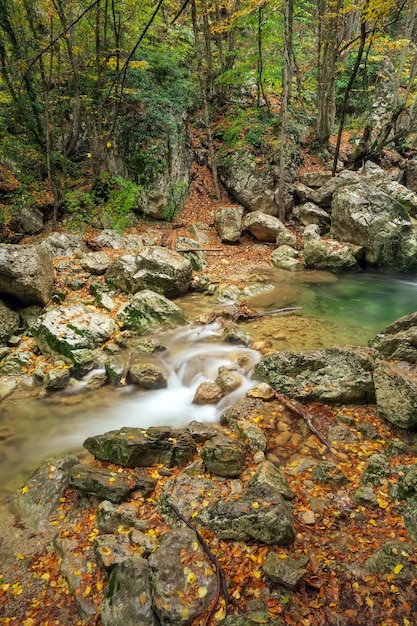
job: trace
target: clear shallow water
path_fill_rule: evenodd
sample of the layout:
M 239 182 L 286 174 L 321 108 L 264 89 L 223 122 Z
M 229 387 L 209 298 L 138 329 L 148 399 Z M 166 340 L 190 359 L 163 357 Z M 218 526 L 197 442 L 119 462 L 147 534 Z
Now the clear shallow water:
M 1 497 L 19 485 L 32 470 L 46 457 L 69 451 L 79 452 L 87 436 L 126 426 L 144 427 L 169 424 L 181 426 L 192 420 L 215 421 L 224 409 L 233 404 L 256 382 L 251 379 L 251 371 L 260 355 L 255 351 L 223 343 L 220 339 L 221 329 L 216 325 L 205 326 L 194 324 L 157 337 L 169 348 L 161 357 L 170 374 L 168 389 L 155 391 L 140 391 L 131 387 L 116 390 L 107 386 L 95 392 L 83 393 L 83 389 L 73 395 L 57 395 L 34 400 L 12 396 L 2 402 L 0 417 L 0 470 L 3 480 L 0 489 Z M 336 277 L 326 272 L 306 272 L 295 274 L 271 270 L 261 276 L 252 277 L 239 300 L 245 299 L 250 307 L 261 312 L 289 306 L 301 306 L 302 310 L 289 314 L 268 316 L 240 324 L 256 340 L 264 341 L 274 349 L 316 349 L 338 344 L 366 345 L 369 339 L 395 319 L 417 310 L 417 277 L 374 274 L 353 274 Z M 217 406 L 196 406 L 192 402 L 198 384 L 204 380 L 214 380 L 220 366 L 237 369 L 243 382 L 239 390 L 223 399 Z M 197 319 L 201 314 L 230 307 L 231 301 L 219 301 L 213 297 L 191 294 L 177 301 L 186 311 L 191 319 Z

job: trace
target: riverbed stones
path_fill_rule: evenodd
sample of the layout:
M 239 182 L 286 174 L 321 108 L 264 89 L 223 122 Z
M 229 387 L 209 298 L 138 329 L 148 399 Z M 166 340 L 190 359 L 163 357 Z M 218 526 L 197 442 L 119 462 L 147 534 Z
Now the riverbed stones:
M 186 323 L 186 316 L 180 307 L 166 298 L 162 295 L 150 290 L 146 289 L 135 294 L 128 303 L 122 306 L 117 313 L 117 318 L 123 328 L 131 329 L 142 335 L 158 329 L 166 329 L 175 327 Z
M 39 246 L 23 246 L 0 244 L 0 294 L 11 296 L 25 306 L 32 305 L 45 306 L 51 299 L 54 281 L 54 272 L 52 256 L 46 249 Z
M 335 271 L 356 271 L 360 269 L 355 255 L 355 250 L 353 246 L 330 239 L 310 238 L 305 241 L 304 250 L 304 258 L 306 266 L 311 269 Z
M 322 461 L 313 468 L 310 476 L 312 480 L 322 485 L 339 486 L 347 483 L 348 479 L 341 469 L 334 463 L 330 461 Z
M 374 395 L 372 372 L 374 365 L 373 353 L 361 348 L 351 348 L 333 347 L 324 350 L 310 351 L 285 351 L 277 352 L 267 356 L 255 365 L 254 371 L 257 379 L 268 383 L 278 392 L 296 399 L 312 399 L 324 402 L 355 402 L 360 403 L 373 401 Z
M 169 478 L 166 482 L 162 490 L 159 500 L 159 509 L 164 517 L 172 527 L 179 523 L 178 517 L 174 512 L 172 507 L 175 507 L 177 511 L 187 519 L 193 518 L 195 511 L 219 499 L 223 495 L 221 486 L 218 481 L 212 479 L 204 476 L 204 465 L 200 474 L 187 473 L 188 468 L 180 475 Z
M 223 366 L 219 370 L 215 380 L 215 384 L 220 388 L 223 395 L 226 395 L 234 391 L 240 387 L 242 383 L 242 377 L 236 370 L 232 370 L 228 368 Z
M 153 611 L 151 581 L 148 563 L 144 558 L 137 556 L 132 556 L 114 567 L 111 573 L 103 601 L 101 619 L 104 626 L 157 626 L 158 621 Z
M 270 258 L 271 262 L 278 268 L 291 271 L 300 271 L 305 269 L 305 264 L 301 252 L 290 246 L 286 245 L 281 245 L 271 253 Z
M 226 435 L 222 435 L 213 438 L 207 441 L 202 448 L 200 452 L 201 456 L 208 471 L 216 475 L 226 477 L 236 477 L 240 475 L 245 465 L 246 457 L 246 451 L 243 443 Z
M 279 233 L 288 231 L 289 234 L 291 234 L 281 221 L 273 215 L 268 215 L 260 211 L 254 211 L 247 214 L 244 221 L 245 226 L 256 239 L 266 242 L 275 242 Z M 292 245 L 295 243 L 291 237 L 291 241 L 282 241 L 283 244 Z
M 135 255 L 124 255 L 115 260 L 106 273 L 106 281 L 111 285 L 131 294 L 148 289 L 163 295 L 168 298 L 176 297 L 184 294 L 190 287 L 192 276 L 192 267 L 190 261 L 177 252 L 158 246 L 148 246 Z
M 140 387 L 146 389 L 162 389 L 167 387 L 168 383 L 168 375 L 164 368 L 158 363 L 147 361 L 140 361 L 136 360 L 131 365 L 129 369 L 129 380 Z
M 161 626 L 190 626 L 196 619 L 200 615 L 206 611 L 215 597 L 217 588 L 217 578 L 216 573 L 197 539 L 196 533 L 188 528 L 181 527 L 167 532 L 161 538 L 159 546 L 150 556 L 148 561 L 150 569 L 153 594 L 153 607 L 158 616 Z M 183 554 L 194 556 L 184 564 Z M 184 596 L 187 600 L 184 604 Z
M 102 569 L 109 571 L 116 565 L 124 561 L 133 555 L 133 549 L 131 544 L 127 535 L 123 534 L 106 534 L 98 536 L 94 540 L 94 552 L 96 561 Z
M 372 555 L 364 562 L 364 567 L 369 573 L 377 574 L 392 573 L 397 566 L 403 566 L 397 569 L 396 576 L 403 579 L 415 579 L 417 575 L 417 569 L 409 559 L 414 557 L 414 550 L 413 546 L 406 542 L 396 541 L 388 541 L 383 545 Z
M 69 455 L 46 460 L 40 467 L 31 474 L 25 484 L 13 494 L 13 506 L 18 516 L 24 520 L 28 525 L 38 530 L 45 528 L 51 515 L 55 513 L 64 489 L 69 485 L 69 473 L 72 467 L 79 462 L 76 456 L 70 455 Z
M 298 564 L 295 559 L 288 557 L 284 560 L 271 551 L 267 556 L 262 566 L 262 569 L 268 578 L 275 583 L 283 586 L 290 590 L 295 591 L 301 582 L 306 572 L 306 570 L 301 566 L 306 564 L 306 560 L 303 564 Z
M 148 530 L 149 526 L 149 521 L 145 519 L 139 519 L 137 504 L 134 500 L 125 502 L 118 504 L 113 503 L 107 500 L 103 500 L 97 508 L 97 525 L 99 532 L 106 534 L 116 533 L 121 527 L 123 530 L 134 529 L 142 532 Z
M 223 396 L 222 390 L 215 382 L 207 381 L 203 381 L 197 388 L 193 400 L 193 404 L 200 405 L 212 404 L 216 404 L 220 401 Z
M 258 485 L 267 485 L 277 491 L 286 500 L 290 500 L 294 499 L 296 494 L 290 487 L 288 483 L 288 480 L 283 471 L 278 468 L 271 462 L 267 460 L 260 465 L 250 481 L 250 486 L 254 487 Z
M 147 429 L 133 428 L 125 428 L 87 438 L 83 445 L 92 454 L 99 459 L 108 461 L 126 467 L 143 467 L 161 464 L 168 467 L 183 466 L 191 461 L 196 451 L 196 446 L 194 440 L 186 430 L 168 427 L 151 427 Z
M 376 365 L 373 376 L 374 380 L 377 411 L 379 416 L 399 427 L 406 430 L 413 430 L 417 425 L 417 375 L 415 371 L 405 366 L 400 362 L 379 361 Z
M 94 496 L 102 500 L 109 500 L 114 503 L 118 503 L 127 498 L 132 492 L 137 490 L 142 492 L 145 497 L 150 495 L 156 486 L 156 480 L 144 475 L 114 472 L 106 468 L 96 467 L 90 465 L 78 464 L 71 467 L 69 471 L 69 485 L 78 489 L 84 493 Z

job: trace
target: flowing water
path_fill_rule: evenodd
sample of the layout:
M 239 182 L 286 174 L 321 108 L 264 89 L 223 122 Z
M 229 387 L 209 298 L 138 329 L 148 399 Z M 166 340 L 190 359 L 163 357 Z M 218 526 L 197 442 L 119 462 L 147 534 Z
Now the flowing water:
M 126 426 L 174 425 L 181 426 L 192 420 L 215 421 L 224 409 L 234 404 L 256 382 L 251 377 L 251 372 L 260 355 L 254 350 L 221 342 L 222 328 L 217 324 L 204 325 L 193 323 L 188 326 L 157 336 L 168 349 L 160 355 L 169 374 L 168 388 L 156 391 L 141 391 L 132 387 L 117 389 L 106 387 L 87 393 L 82 385 L 73 393 L 50 395 L 42 399 L 20 399 L 17 393 L 2 402 L 0 418 L 0 471 L 3 478 L 0 489 L 0 497 L 5 495 L 20 484 L 28 474 L 46 457 L 69 451 L 79 452 L 87 436 Z M 366 345 L 368 340 L 396 318 L 417 310 L 417 278 L 376 274 L 351 274 L 338 277 L 325 272 L 302 272 L 297 274 L 272 271 L 260 276 L 252 276 L 238 301 L 245 300 L 249 307 L 258 311 L 270 311 L 285 307 L 303 307 L 292 313 L 268 316 L 239 324 L 257 341 L 261 341 L 276 350 L 291 349 L 297 350 L 322 348 L 333 345 Z M 243 382 L 236 392 L 227 396 L 217 405 L 198 406 L 192 403 L 196 388 L 204 380 L 214 380 L 220 366 L 237 369 Z M 233 304 L 225 298 L 220 302 L 214 297 L 191 294 L 177 301 L 193 321 L 210 311 L 229 309 Z

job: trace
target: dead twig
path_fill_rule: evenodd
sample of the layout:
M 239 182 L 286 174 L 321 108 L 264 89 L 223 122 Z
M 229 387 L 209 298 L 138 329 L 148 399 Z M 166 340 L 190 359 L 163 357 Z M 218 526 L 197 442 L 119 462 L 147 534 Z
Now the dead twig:
M 314 425 L 310 417 L 306 413 L 302 411 L 298 404 L 298 403 L 293 402 L 281 394 L 276 391 L 276 396 L 279 401 L 292 413 L 298 417 L 302 418 L 306 422 L 310 429 L 326 447 L 332 454 L 338 456 L 337 452 Z
M 203 537 L 191 522 L 189 522 L 171 502 L 170 506 L 179 519 L 184 522 L 187 526 L 195 532 L 197 537 L 198 541 L 207 555 L 209 559 L 213 564 L 216 570 L 217 582 L 218 582 L 216 595 L 209 610 L 209 613 L 205 621 L 205 626 L 208 626 L 215 609 L 219 601 L 221 593 L 223 594 L 225 601 L 225 611 L 227 616 L 229 613 L 230 600 L 227 588 L 227 581 L 223 570 L 218 560 L 213 553 Z
M 119 386 L 124 386 L 126 385 L 127 377 L 130 367 L 132 357 L 132 353 L 129 351 L 126 358 L 121 377 L 119 382 Z
M 272 315 L 280 314 L 294 311 L 303 309 L 301 307 L 286 307 L 270 311 L 258 312 L 252 312 L 249 310 L 242 309 L 238 309 L 232 316 L 234 321 L 246 320 L 250 320 Z

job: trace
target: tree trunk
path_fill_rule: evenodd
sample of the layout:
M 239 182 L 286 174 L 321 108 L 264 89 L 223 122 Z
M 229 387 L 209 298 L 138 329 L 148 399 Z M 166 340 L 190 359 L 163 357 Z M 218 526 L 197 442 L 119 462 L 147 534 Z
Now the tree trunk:
M 286 0 L 284 7 L 284 54 L 283 77 L 283 86 L 280 121 L 281 122 L 280 141 L 279 175 L 278 190 L 278 216 L 281 221 L 285 220 L 286 181 L 285 183 L 286 166 L 288 114 L 289 103 L 291 98 L 292 76 L 292 65 L 291 61 L 293 53 L 292 48 L 292 30 L 293 8 L 293 0 Z

